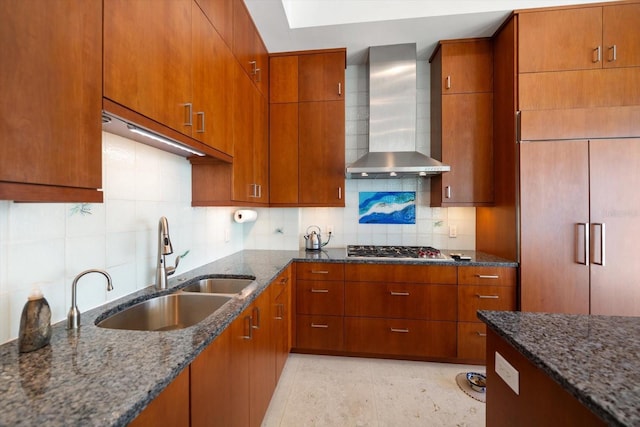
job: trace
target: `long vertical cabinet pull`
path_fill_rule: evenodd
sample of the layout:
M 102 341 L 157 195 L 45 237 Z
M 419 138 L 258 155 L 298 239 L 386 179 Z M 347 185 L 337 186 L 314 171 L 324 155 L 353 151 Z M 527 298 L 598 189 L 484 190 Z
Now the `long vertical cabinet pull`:
M 451 186 L 446 186 L 445 189 L 445 198 L 450 199 L 451 197 Z
M 617 59 L 617 46 L 614 44 L 608 48 L 611 53 L 611 54 L 609 57 L 608 62 L 615 62 Z
M 576 262 L 580 264 L 589 266 L 589 223 L 577 223 L 576 226 Z
M 251 323 L 251 328 L 254 329 L 259 329 L 260 327 L 261 320 L 260 319 L 260 310 L 257 306 L 252 309 L 252 314 L 251 319 L 255 318 L 256 320 L 255 325 L 252 319 Z
M 241 337 L 244 339 L 251 340 L 253 337 L 253 331 L 252 320 L 251 316 L 247 316 L 243 319 L 244 323 L 244 330 L 249 332 Z
M 342 96 L 342 84 L 340 81 L 338 84 L 338 95 L 341 96 Z
M 446 78 L 445 90 L 446 89 L 451 89 L 451 77 L 449 74 Z
M 593 63 L 597 63 L 601 61 L 601 46 L 597 46 L 597 47 L 593 49 L 593 53 L 594 53 L 592 61 Z
M 186 119 L 184 123 L 184 126 L 193 126 L 193 107 L 192 103 L 184 103 L 186 104 L 182 104 L 185 108 L 186 109 L 185 113 L 185 117 Z
M 338 199 L 341 200 L 342 200 L 342 187 L 338 187 Z
M 197 112 L 196 115 L 199 119 L 199 127 L 197 127 L 196 132 L 199 133 L 205 133 L 205 112 Z
M 596 242 L 596 232 L 599 228 L 599 260 L 595 260 L 597 253 L 594 247 L 591 252 L 593 259 L 591 260 L 592 264 L 600 265 L 601 266 L 605 266 L 605 223 L 592 223 L 593 231 L 592 237 L 594 245 Z

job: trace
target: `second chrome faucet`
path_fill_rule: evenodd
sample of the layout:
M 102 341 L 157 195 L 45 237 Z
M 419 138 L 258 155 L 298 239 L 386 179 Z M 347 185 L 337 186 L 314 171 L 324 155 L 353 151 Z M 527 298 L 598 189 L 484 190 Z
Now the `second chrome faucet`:
M 169 233 L 169 227 L 167 218 L 163 216 L 159 219 L 158 234 L 158 249 L 155 286 L 159 290 L 167 289 L 168 276 L 174 274 L 179 264 L 181 256 L 176 257 L 175 267 L 166 267 L 166 263 L 165 256 L 173 253 L 173 249 Z

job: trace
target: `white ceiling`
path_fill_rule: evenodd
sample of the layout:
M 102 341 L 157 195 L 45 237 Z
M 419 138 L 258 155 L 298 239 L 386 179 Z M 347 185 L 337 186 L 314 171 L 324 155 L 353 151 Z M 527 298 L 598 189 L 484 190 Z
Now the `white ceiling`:
M 276 52 L 343 47 L 347 47 L 347 61 L 349 65 L 365 63 L 367 56 L 367 47 L 372 46 L 416 42 L 419 60 L 428 60 L 438 40 L 462 38 L 491 36 L 512 10 L 580 3 L 590 3 L 614 0 L 418 0 L 244 0 L 263 39 L 269 52 Z

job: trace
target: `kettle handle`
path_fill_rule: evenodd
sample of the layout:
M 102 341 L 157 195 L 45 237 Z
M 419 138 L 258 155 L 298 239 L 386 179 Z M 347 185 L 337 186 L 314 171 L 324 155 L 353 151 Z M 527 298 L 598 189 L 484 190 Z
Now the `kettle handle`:
M 318 230 L 317 234 L 319 235 L 321 234 L 321 230 L 319 226 L 315 225 L 310 225 L 306 230 L 306 234 L 309 235 L 309 229 L 314 228 L 314 227 Z

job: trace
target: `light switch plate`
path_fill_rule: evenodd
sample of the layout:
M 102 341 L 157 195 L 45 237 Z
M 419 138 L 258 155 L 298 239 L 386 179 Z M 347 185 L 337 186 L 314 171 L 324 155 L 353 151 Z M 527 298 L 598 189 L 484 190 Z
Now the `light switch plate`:
M 495 371 L 516 394 L 519 395 L 519 373 L 500 353 L 496 351 L 495 354 Z

